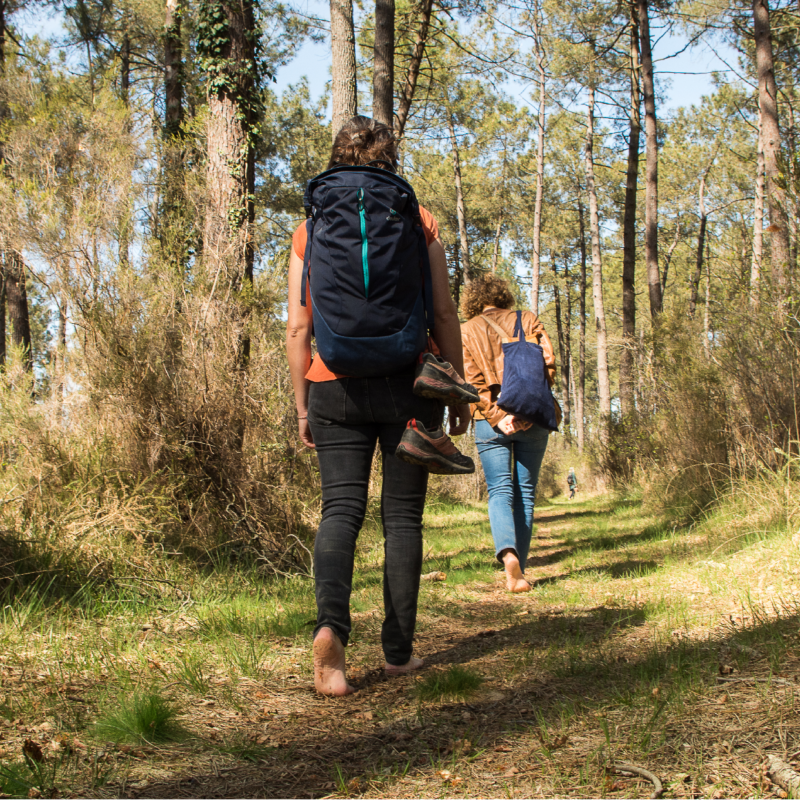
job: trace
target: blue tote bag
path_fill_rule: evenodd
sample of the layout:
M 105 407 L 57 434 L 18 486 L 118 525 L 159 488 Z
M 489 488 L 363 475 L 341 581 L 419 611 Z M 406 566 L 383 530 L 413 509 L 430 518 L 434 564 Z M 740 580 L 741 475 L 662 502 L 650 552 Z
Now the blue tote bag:
M 506 412 L 551 431 L 556 431 L 558 427 L 556 420 L 555 401 L 546 374 L 546 367 L 542 347 L 534 342 L 528 342 L 525 337 L 522 321 L 522 311 L 517 311 L 513 336 L 518 341 L 510 341 L 500 327 L 486 316 L 482 317 L 500 334 L 504 358 L 504 368 L 501 391 L 497 399 L 497 406 Z

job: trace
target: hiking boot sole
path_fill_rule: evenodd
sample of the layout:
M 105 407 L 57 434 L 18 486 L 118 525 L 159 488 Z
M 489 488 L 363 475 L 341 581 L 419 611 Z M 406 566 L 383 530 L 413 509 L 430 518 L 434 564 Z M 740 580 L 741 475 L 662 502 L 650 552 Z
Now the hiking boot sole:
M 430 454 L 406 443 L 401 443 L 397 449 L 395 455 L 402 460 L 425 468 L 430 472 L 434 474 L 452 475 L 471 474 L 475 472 L 474 462 L 470 459 L 468 465 L 460 466 L 439 455 Z
M 479 402 L 480 398 L 477 392 L 471 392 L 451 383 L 442 381 L 440 379 L 421 375 L 415 382 L 413 388 L 414 394 L 423 397 L 461 404 L 474 403 Z

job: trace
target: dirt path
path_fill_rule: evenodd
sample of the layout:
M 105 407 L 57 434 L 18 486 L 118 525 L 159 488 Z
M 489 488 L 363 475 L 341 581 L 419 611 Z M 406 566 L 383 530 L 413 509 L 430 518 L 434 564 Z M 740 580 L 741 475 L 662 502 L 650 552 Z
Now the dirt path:
M 644 780 L 615 773 L 610 767 L 617 761 L 635 762 L 657 773 L 673 797 L 751 796 L 768 790 L 759 770 L 765 751 L 798 748 L 800 728 L 794 710 L 798 692 L 791 685 L 763 683 L 776 669 L 793 680 L 800 671 L 796 651 L 783 652 L 779 664 L 747 644 L 735 629 L 717 635 L 675 636 L 665 644 L 656 644 L 660 621 L 650 622 L 645 604 L 612 602 L 583 606 L 563 602 L 563 594 L 552 604 L 539 590 L 525 597 L 507 595 L 498 573 L 494 580 L 472 584 L 452 614 L 421 608 L 417 652 L 426 659 L 428 675 L 458 664 L 480 674 L 484 681 L 478 692 L 465 701 L 418 702 L 413 693 L 418 676 L 388 679 L 370 666 L 381 663 L 375 635 L 351 648 L 352 678 L 359 693 L 343 700 L 321 699 L 292 675 L 282 675 L 272 689 L 253 690 L 253 713 L 223 722 L 274 748 L 253 765 L 209 764 L 205 770 L 192 769 L 193 777 L 124 787 L 124 794 L 134 797 L 317 797 L 326 795 L 420 797 L 649 796 L 653 788 Z M 564 570 L 583 511 L 558 506 L 541 511 L 530 569 L 538 587 L 569 579 Z M 797 617 L 768 620 L 768 638 L 797 634 Z M 652 560 L 631 552 L 616 563 L 648 563 Z M 636 589 L 630 577 L 624 586 L 609 585 L 618 596 Z M 738 683 L 718 683 L 719 671 L 742 677 Z M 742 668 L 725 663 L 744 655 Z

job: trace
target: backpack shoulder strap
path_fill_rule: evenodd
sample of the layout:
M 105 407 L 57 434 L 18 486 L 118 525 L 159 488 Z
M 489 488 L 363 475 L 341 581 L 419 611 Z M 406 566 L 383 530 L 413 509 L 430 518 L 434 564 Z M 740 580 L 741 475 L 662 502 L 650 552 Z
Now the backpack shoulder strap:
M 489 326 L 495 330 L 499 336 L 502 343 L 508 343 L 510 339 L 507 333 L 503 329 L 487 316 L 482 314 L 481 317 L 486 321 Z

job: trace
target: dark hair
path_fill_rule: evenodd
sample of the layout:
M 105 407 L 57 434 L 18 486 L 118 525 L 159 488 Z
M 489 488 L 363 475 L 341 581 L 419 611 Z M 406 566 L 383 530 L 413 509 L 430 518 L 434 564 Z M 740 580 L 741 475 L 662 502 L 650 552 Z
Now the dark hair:
M 353 117 L 345 123 L 335 137 L 328 165 L 328 169 L 340 164 L 358 166 L 375 161 L 389 162 L 375 165 L 397 168 L 397 141 L 393 130 L 387 125 L 368 117 L 358 115 Z
M 501 309 L 510 309 L 514 304 L 515 300 L 507 281 L 492 273 L 484 273 L 473 278 L 463 291 L 461 302 L 461 310 L 466 318 L 470 319 L 482 313 L 486 306 L 494 306 Z

